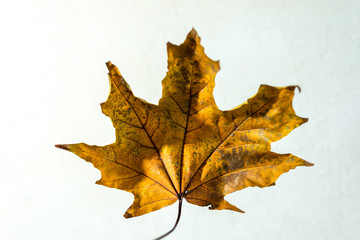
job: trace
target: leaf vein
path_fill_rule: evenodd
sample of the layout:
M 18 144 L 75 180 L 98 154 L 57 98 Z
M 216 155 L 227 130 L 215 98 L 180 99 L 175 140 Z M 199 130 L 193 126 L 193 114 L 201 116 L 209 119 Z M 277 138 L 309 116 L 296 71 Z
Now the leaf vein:
M 205 164 L 214 152 L 225 142 L 238 127 L 242 125 L 242 123 L 246 121 L 248 119 L 254 115 L 264 107 L 276 98 L 271 98 L 271 99 L 261 106 L 258 110 L 247 116 L 240 122 L 238 126 L 225 137 L 224 141 L 220 142 L 217 147 L 214 148 L 214 149 L 202 163 L 197 169 L 190 179 L 190 180 L 187 185 L 185 189 L 185 191 L 187 190 L 190 185 L 190 184 L 192 180 L 199 170 L 203 168 Z
M 167 90 L 168 94 L 170 98 L 170 100 L 171 98 L 174 103 L 175 101 L 175 103 L 181 111 L 185 114 L 186 114 L 188 113 L 184 110 L 183 109 L 180 105 L 173 97 L 168 89 Z
M 154 147 L 163 165 L 167 176 L 173 188 L 177 195 L 178 193 L 172 180 L 170 176 L 168 171 L 167 170 L 164 162 L 162 158 L 161 157 L 159 150 L 152 139 L 148 132 L 145 128 L 139 116 L 132 105 L 131 106 L 130 102 L 124 95 L 120 90 L 118 85 L 116 84 L 112 78 L 111 79 L 116 87 L 116 88 L 120 94 L 121 95 L 123 96 L 127 103 L 130 107 L 137 117 L 139 121 L 147 135 Z

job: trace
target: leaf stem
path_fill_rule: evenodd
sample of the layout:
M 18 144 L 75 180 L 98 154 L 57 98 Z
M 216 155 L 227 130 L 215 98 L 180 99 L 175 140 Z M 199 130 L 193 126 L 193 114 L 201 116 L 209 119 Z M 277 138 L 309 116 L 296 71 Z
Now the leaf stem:
M 174 231 L 178 224 L 181 216 L 182 203 L 182 199 L 184 198 L 180 197 L 179 200 L 178 210 L 178 214 L 175 224 L 171 230 L 159 237 L 153 240 L 158 240 L 162 239 Z

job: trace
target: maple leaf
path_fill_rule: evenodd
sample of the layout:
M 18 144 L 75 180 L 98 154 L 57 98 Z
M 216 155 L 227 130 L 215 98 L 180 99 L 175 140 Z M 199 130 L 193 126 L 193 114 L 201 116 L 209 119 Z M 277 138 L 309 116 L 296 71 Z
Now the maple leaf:
M 124 216 L 128 218 L 145 214 L 159 209 L 179 201 L 179 214 L 174 229 L 179 221 L 181 210 L 181 203 L 184 198 L 190 203 L 201 206 L 207 206 L 211 209 L 225 209 L 241 212 L 243 211 L 223 199 L 226 195 L 250 186 L 266 187 L 274 184 L 280 175 L 298 166 L 312 166 L 312 164 L 290 154 L 280 154 L 271 152 L 270 144 L 289 134 L 293 129 L 308 121 L 306 118 L 298 117 L 293 110 L 292 101 L 296 86 L 276 87 L 261 85 L 256 95 L 243 104 L 229 111 L 222 111 L 216 106 L 213 95 L 214 79 L 220 68 L 218 61 L 213 61 L 205 55 L 204 49 L 200 44 L 200 38 L 194 29 L 188 34 L 184 43 L 178 46 L 168 43 L 168 71 L 162 83 L 163 87 L 162 97 L 158 105 L 154 105 L 134 96 L 130 88 L 116 67 L 111 62 L 107 62 L 111 89 L 107 101 L 101 104 L 102 112 L 111 118 L 116 134 L 116 143 L 104 146 L 91 146 L 84 143 L 56 145 L 58 147 L 74 153 L 92 164 L 101 171 L 101 179 L 95 183 L 131 192 L 134 196 L 134 201 Z

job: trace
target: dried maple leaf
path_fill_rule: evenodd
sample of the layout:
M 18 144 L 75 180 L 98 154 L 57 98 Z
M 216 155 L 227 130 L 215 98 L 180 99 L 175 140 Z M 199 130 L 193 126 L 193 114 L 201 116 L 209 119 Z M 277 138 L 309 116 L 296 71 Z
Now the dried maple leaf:
M 111 118 L 116 132 L 116 143 L 104 146 L 90 146 L 84 143 L 55 146 L 74 153 L 92 164 L 101 171 L 101 178 L 97 183 L 110 187 L 128 191 L 134 195 L 134 202 L 124 215 L 128 218 L 148 213 L 172 204 L 179 200 L 179 213 L 175 228 L 180 216 L 182 199 L 184 198 L 190 203 L 201 206 L 207 206 L 211 209 L 226 209 L 241 212 L 243 211 L 224 200 L 224 196 L 238 190 L 251 186 L 266 187 L 274 184 L 280 175 L 298 166 L 312 166 L 312 164 L 290 154 L 280 154 L 271 152 L 270 143 L 280 139 L 308 120 L 297 116 L 291 106 L 296 86 L 278 88 L 265 85 L 260 86 L 258 93 L 244 104 L 229 111 L 222 111 L 216 106 L 213 95 L 215 74 L 220 70 L 219 61 L 213 61 L 206 56 L 194 28 L 188 35 L 184 43 L 179 46 L 168 43 L 168 73 L 162 82 L 163 92 L 158 105 L 154 105 L 134 96 L 128 85 L 118 70 L 111 62 L 107 62 L 111 88 L 107 101 L 101 104 L 103 113 Z

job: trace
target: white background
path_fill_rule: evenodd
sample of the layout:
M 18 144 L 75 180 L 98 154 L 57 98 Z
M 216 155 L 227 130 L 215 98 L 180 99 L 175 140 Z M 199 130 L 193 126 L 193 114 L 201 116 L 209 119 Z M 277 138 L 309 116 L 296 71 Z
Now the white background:
M 183 207 L 183 214 L 177 229 L 166 239 L 360 239 L 360 149 L 359 145 L 360 101 L 360 0 L 270 0 L 176 1 L 172 0 L 92 1 L 34 1 L 1 1 L 0 9 L 0 81 L 0 147 L 0 239 L 26 239 L 72 239 L 102 240 L 135 239 L 152 239 L 168 231 L 174 224 L 177 212 L 177 204 L 143 216 L 126 220 L 121 216 L 132 203 L 132 194 L 94 184 L 100 177 L 100 172 L 90 164 L 68 152 L 55 148 L 53 144 L 85 142 L 89 144 L 104 145 L 114 142 L 114 131 L 110 119 L 101 113 L 99 103 L 106 100 L 109 88 L 105 62 L 110 60 L 117 65 L 136 95 L 152 103 L 157 103 L 161 93 L 161 81 L 167 71 L 166 41 L 181 44 L 192 27 L 198 31 L 207 55 L 214 60 L 220 59 L 222 69 L 216 78 L 215 99 L 221 109 L 233 108 L 255 94 L 260 84 L 279 86 L 298 84 L 302 89 L 301 94 L 296 93 L 294 107 L 298 115 L 309 118 L 309 122 L 295 130 L 285 138 L 273 144 L 273 150 L 282 153 L 290 152 L 315 164 L 312 168 L 300 167 L 279 177 L 277 186 L 263 189 L 248 188 L 227 196 L 228 201 L 245 210 L 245 214 L 227 211 L 212 211 L 186 203 Z

